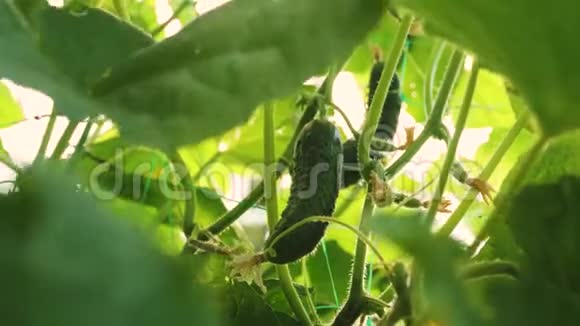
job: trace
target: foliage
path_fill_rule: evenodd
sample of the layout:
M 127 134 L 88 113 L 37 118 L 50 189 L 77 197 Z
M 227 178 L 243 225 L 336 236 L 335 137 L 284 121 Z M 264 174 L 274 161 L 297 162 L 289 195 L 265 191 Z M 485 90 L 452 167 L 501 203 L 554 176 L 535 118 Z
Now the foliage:
M 575 40 L 580 10 L 578 1 L 558 0 L 549 6 L 539 1 L 361 0 L 234 0 L 199 16 L 194 1 L 166 0 L 170 12 L 160 13 L 157 0 L 66 0 L 61 8 L 43 0 L 0 0 L 0 169 L 1 176 L 14 179 L 0 180 L 0 257 L 4 263 L 0 274 L 6 299 L 2 320 L 11 325 L 150 325 L 173 324 L 218 325 L 262 325 L 341 324 L 344 320 L 384 325 L 571 325 L 580 323 L 579 209 L 580 185 L 580 114 L 576 113 L 579 48 Z M 290 205 L 299 221 L 317 214 L 312 207 L 326 207 L 322 213 L 333 216 L 315 238 L 289 233 L 278 242 L 290 251 L 319 244 L 313 252 L 288 264 L 289 276 L 261 258 L 268 235 L 264 203 L 282 208 L 299 199 L 296 189 L 316 182 L 314 155 L 327 149 L 325 139 L 310 139 L 311 144 L 295 144 L 308 133 L 301 128 L 314 118 L 330 127 L 327 139 L 346 141 L 340 108 L 349 120 L 371 114 L 375 105 L 357 112 L 329 98 L 337 72 L 351 73 L 363 94 L 368 95 L 368 76 L 380 52 L 383 60 L 397 69 L 406 123 L 414 119 L 422 137 L 406 155 L 385 152 L 364 166 L 369 181 L 345 188 L 324 183 L 306 205 Z M 499 191 L 492 205 L 485 205 L 466 181 L 440 168 L 443 158 L 434 139 L 444 121 L 451 137 L 466 93 L 475 93 L 462 112 L 469 114 L 456 156 L 446 154 L 446 162 L 459 161 L 471 180 L 486 170 L 485 180 Z M 27 138 L 13 145 L 11 134 L 39 126 L 27 120 L 45 119 L 27 105 L 27 91 L 13 84 L 46 93 L 54 103 L 53 115 L 42 139 Z M 426 205 L 439 194 L 429 181 L 441 175 L 459 180 L 447 183 L 442 197 L 449 198 L 460 222 L 450 237 L 437 231 L 449 215 L 439 211 L 433 226 L 425 220 Z M 264 165 L 272 157 L 278 158 L 277 195 L 269 198 L 263 187 Z M 67 117 L 77 129 L 74 135 L 52 131 L 56 117 Z M 32 144 L 43 143 L 34 162 L 25 162 L 20 150 Z M 342 168 L 337 141 L 328 163 L 336 173 Z M 45 158 L 48 143 L 68 149 L 62 157 Z M 489 134 L 480 147 L 473 146 L 467 132 Z M 317 90 L 306 80 L 326 74 L 327 78 Z M 168 23 L 184 27 L 171 38 L 165 34 Z M 227 228 L 215 235 L 205 232 L 225 220 Z M 415 15 L 410 34 L 402 28 Z M 398 172 L 385 178 L 383 172 L 394 166 Z M 478 72 L 476 89 L 467 81 Z M 374 132 L 366 122 L 358 133 Z M 456 81 L 450 66 L 459 68 Z M 293 156 L 293 149 L 309 148 Z M 430 114 L 434 107 L 444 115 Z

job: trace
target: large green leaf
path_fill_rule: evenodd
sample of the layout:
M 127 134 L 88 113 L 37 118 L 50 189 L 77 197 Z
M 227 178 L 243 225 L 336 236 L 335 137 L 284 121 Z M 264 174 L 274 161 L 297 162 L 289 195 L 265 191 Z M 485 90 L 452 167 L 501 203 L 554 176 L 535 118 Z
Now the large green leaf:
M 190 271 L 174 260 L 160 254 L 146 236 L 133 227 L 116 219 L 97 207 L 96 203 L 86 194 L 75 192 L 75 187 L 69 178 L 59 174 L 53 169 L 40 169 L 19 175 L 20 192 L 0 197 L 0 210 L 3 216 L 0 229 L 0 255 L 5 265 L 1 272 L 4 290 L 10 294 L 11 300 L 6 301 L 4 320 L 13 325 L 141 325 L 180 324 L 218 325 L 211 290 L 192 283 Z
M 457 244 L 446 238 L 437 237 L 431 233 L 428 227 L 421 220 L 420 216 L 405 218 L 393 218 L 392 216 L 379 214 L 371 219 L 370 225 L 373 231 L 377 236 L 391 241 L 413 256 L 415 264 L 423 273 L 422 292 L 416 302 L 420 301 L 424 307 L 414 307 L 420 310 L 430 319 L 448 325 L 480 325 L 479 315 L 469 300 L 456 275 L 456 268 L 460 254 Z
M 262 296 L 254 289 L 248 285 L 243 283 L 236 283 L 224 289 L 224 304 L 226 312 L 226 317 L 230 325 L 252 325 L 250 324 L 281 326 L 300 325 L 297 321 L 285 314 L 273 311 L 271 307 L 267 304 Z
M 20 106 L 12 96 L 10 90 L 4 84 L 0 82 L 0 129 L 11 125 L 24 119 L 24 115 Z
M 99 10 L 87 10 L 81 14 L 70 14 L 63 10 L 51 8 L 39 12 L 35 26 L 39 26 L 38 36 L 33 33 L 28 25 L 9 1 L 0 3 L 0 45 L 7 49 L 0 60 L 0 68 L 3 77 L 7 77 L 19 83 L 36 88 L 46 93 L 54 99 L 60 112 L 74 119 L 102 112 L 103 107 L 87 96 L 87 85 L 101 75 L 106 67 L 125 59 L 131 52 L 153 43 L 150 38 L 136 29 Z M 96 29 L 100 33 L 92 33 Z
M 540 157 L 533 163 L 528 172 L 525 180 L 521 181 L 522 185 L 552 183 L 557 183 L 562 176 L 567 175 L 580 176 L 580 154 L 577 149 L 580 142 L 580 131 L 569 132 L 555 138 L 550 141 Z M 508 193 L 512 183 L 517 180 L 512 180 L 524 162 L 520 159 L 514 166 L 503 182 L 502 187 L 498 194 L 498 199 L 505 199 L 505 205 L 501 205 L 502 209 L 494 212 L 502 223 L 496 223 L 490 233 L 490 239 L 482 252 L 486 256 L 501 258 L 515 258 L 519 257 L 519 250 L 504 222 L 510 220 L 511 201 L 509 198 L 512 194 Z M 529 147 L 530 140 L 519 137 L 518 144 L 527 143 L 525 148 Z M 523 135 L 530 135 L 526 130 Z M 508 162 L 514 159 L 508 157 Z
M 512 112 L 510 100 L 505 88 L 504 81 L 502 77 L 487 70 L 483 69 L 479 72 L 477 85 L 472 102 L 466 126 L 468 128 L 481 128 L 485 127 L 502 128 L 510 128 L 514 123 L 514 113 Z M 464 73 L 460 77 L 456 85 L 455 95 L 450 104 L 450 110 L 453 115 L 453 120 L 456 121 L 463 101 L 469 78 L 469 74 Z
M 580 234 L 580 222 L 579 218 L 580 204 L 578 200 L 580 193 L 580 176 L 564 176 L 555 183 L 527 186 L 513 199 L 511 207 L 508 213 L 508 225 L 519 244 L 526 254 L 527 262 L 534 273 L 540 274 L 544 280 L 563 288 L 578 292 L 580 291 L 580 257 L 577 253 L 580 249 L 580 238 L 576 235 Z
M 130 139 L 153 144 L 160 144 L 168 140 L 174 144 L 193 143 L 205 138 L 218 135 L 248 119 L 259 103 L 290 94 L 308 77 L 323 72 L 331 64 L 346 57 L 354 47 L 378 21 L 384 11 L 383 1 L 373 0 L 270 1 L 262 0 L 230 2 L 198 18 L 176 35 L 135 55 L 131 60 L 114 68 L 95 89 L 96 94 L 107 94 L 112 107 L 107 113 L 120 123 L 122 133 Z M 131 113 L 131 121 L 123 120 L 127 112 Z
M 549 135 L 580 126 L 580 112 L 575 108 L 580 101 L 580 94 L 575 87 L 580 83 L 580 75 L 571 72 L 580 71 L 580 65 L 577 59 L 580 55 L 580 49 L 575 42 L 569 42 L 576 37 L 576 31 L 580 29 L 580 22 L 577 18 L 577 14 L 580 10 L 580 2 L 573 0 L 558 0 L 549 4 L 539 0 L 490 1 L 474 0 L 460 2 L 452 0 L 397 0 L 398 3 L 408 7 L 426 18 L 431 30 L 446 37 L 478 55 L 485 63 L 507 76 L 522 93 L 529 103 L 532 111 L 536 113 L 543 130 Z

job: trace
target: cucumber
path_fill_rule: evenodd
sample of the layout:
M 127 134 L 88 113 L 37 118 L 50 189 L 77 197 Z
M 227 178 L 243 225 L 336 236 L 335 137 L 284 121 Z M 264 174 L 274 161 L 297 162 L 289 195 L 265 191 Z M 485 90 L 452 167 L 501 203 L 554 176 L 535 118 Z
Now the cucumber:
M 400 92 L 400 82 L 396 72 L 393 76 L 385 102 L 383 106 L 379 124 L 375 136 L 384 140 L 392 140 L 396 131 L 402 103 Z M 369 80 L 369 94 L 367 100 L 367 108 L 369 108 L 372 102 L 384 66 L 384 62 L 380 61 L 374 64 L 372 68 Z
M 294 165 L 291 172 L 292 176 L 291 194 L 286 207 L 282 213 L 281 218 L 275 226 L 265 243 L 265 247 L 273 250 L 267 250 L 264 254 L 265 260 L 276 264 L 286 264 L 297 260 L 313 251 L 323 236 L 328 223 L 322 222 L 315 222 L 306 224 L 296 229 L 289 234 L 272 243 L 280 234 L 303 219 L 313 216 L 329 216 L 333 214 L 340 187 L 340 177 L 342 173 L 342 146 L 338 130 L 332 123 L 322 120 L 313 120 L 304 127 L 297 141 L 294 154 Z
M 381 115 L 375 136 L 381 140 L 390 141 L 392 140 L 396 131 L 402 103 L 400 92 L 400 82 L 397 74 L 395 73 L 392 79 L 386 99 L 382 109 Z M 343 178 L 342 187 L 348 187 L 358 182 L 361 177 L 358 167 L 357 139 L 351 138 L 346 141 L 343 145 L 343 156 L 344 160 Z M 384 66 L 384 62 L 378 61 L 372 67 L 369 80 L 369 94 L 367 100 L 367 107 L 370 107 Z M 371 156 L 374 160 L 381 157 L 371 152 Z M 376 148 L 372 148 L 378 150 L 384 150 L 381 148 Z

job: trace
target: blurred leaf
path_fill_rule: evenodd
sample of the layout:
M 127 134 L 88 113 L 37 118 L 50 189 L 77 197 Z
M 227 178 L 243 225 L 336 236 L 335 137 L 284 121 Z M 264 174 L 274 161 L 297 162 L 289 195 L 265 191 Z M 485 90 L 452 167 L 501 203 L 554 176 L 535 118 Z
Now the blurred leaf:
M 250 325 L 254 324 L 261 325 L 300 325 L 297 321 L 285 314 L 274 312 L 270 306 L 265 302 L 263 297 L 258 292 L 248 285 L 244 283 L 235 283 L 225 289 L 227 317 L 230 325 Z
M 139 1 L 131 1 L 129 8 L 130 21 L 134 24 L 138 26 L 145 31 L 150 32 L 156 29 L 158 25 L 157 20 L 156 9 L 156 0 L 143 0 Z
M 198 253 L 196 254 L 187 255 L 184 259 L 192 268 L 190 268 L 194 271 L 193 278 L 196 283 L 214 286 L 226 286 L 226 279 L 229 275 L 228 269 L 226 265 L 226 257 L 211 253 Z
M 7 86 L 0 82 L 0 128 L 4 128 L 21 121 L 24 119 L 24 115 L 20 106 L 12 96 L 10 91 Z
M 96 88 L 97 93 L 111 93 L 109 97 L 111 106 L 107 113 L 121 124 L 121 133 L 130 140 L 157 145 L 168 143 L 175 145 L 187 144 L 218 135 L 247 120 L 259 103 L 287 95 L 297 88 L 310 76 L 321 73 L 332 63 L 347 56 L 354 47 L 378 21 L 384 11 L 383 1 L 367 0 L 278 1 L 252 0 L 230 2 L 198 18 L 176 35 L 135 55 L 131 60 L 113 70 Z M 171 106 L 171 115 L 165 108 Z M 216 107 L 220 113 L 216 119 Z
M 548 145 L 539 158 L 532 164 L 522 185 L 553 183 L 559 182 L 560 178 L 565 175 L 580 176 L 580 154 L 577 150 L 580 139 L 580 131 L 575 131 L 566 133 L 553 139 Z M 519 252 L 516 244 L 513 239 L 512 235 L 505 223 L 498 223 L 490 233 L 490 238 L 484 249 L 482 254 L 489 257 L 498 258 L 513 259 L 519 257 Z M 519 160 L 514 166 L 505 180 L 498 194 L 498 198 L 506 198 L 509 200 L 502 211 L 495 212 L 501 221 L 510 221 L 511 200 L 508 197 L 515 194 L 508 194 L 506 190 L 510 189 L 513 177 L 517 172 L 523 161 Z
M 580 292 L 580 258 L 577 253 L 580 249 L 580 240 L 577 236 L 580 232 L 580 224 L 578 220 L 580 188 L 580 176 L 564 176 L 556 183 L 549 183 L 541 185 L 531 185 L 523 189 L 518 195 L 513 198 L 511 208 L 508 213 L 509 218 L 507 223 L 517 242 L 526 253 L 528 266 L 534 273 L 540 274 L 543 280 L 572 291 Z
M 146 237 L 135 229 L 105 213 L 86 194 L 74 192 L 74 183 L 53 169 L 38 169 L 19 176 L 20 191 L 0 198 L 0 209 L 3 215 L 0 240 L 0 256 L 7 265 L 2 270 L 3 289 L 11 295 L 3 320 L 15 325 L 159 325 L 164 323 L 181 324 L 219 325 L 211 290 L 194 284 L 189 277 L 191 272 L 171 259 L 160 254 Z
M 576 14 L 580 11 L 580 2 L 573 0 L 559 0 L 549 5 L 542 1 L 516 0 L 508 3 L 501 1 L 469 1 L 459 2 L 451 0 L 440 1 L 426 0 L 399 0 L 398 3 L 408 7 L 427 19 L 427 28 L 476 53 L 488 65 L 507 76 L 522 93 L 530 105 L 530 109 L 537 114 L 540 123 L 546 134 L 551 135 L 580 126 L 580 112 L 572 109 L 580 102 L 580 97 L 575 85 L 580 84 L 579 76 L 570 71 L 580 71 L 577 58 L 580 54 L 580 49 L 573 41 L 580 24 Z
M 101 75 L 106 67 L 126 58 L 132 51 L 152 43 L 148 37 L 132 27 L 101 11 L 89 10 L 82 15 L 68 15 L 65 11 L 53 8 L 46 9 L 40 17 L 40 35 L 35 35 L 13 6 L 12 0 L 0 2 L 0 48 L 6 49 L 0 59 L 1 77 L 6 77 L 20 84 L 40 90 L 52 97 L 61 113 L 75 120 L 106 110 L 101 105 L 87 96 L 87 90 L 81 86 Z
M 502 77 L 482 68 L 479 73 L 477 85 L 472 102 L 466 126 L 468 128 L 481 128 L 485 127 L 502 128 L 509 128 L 515 123 L 514 113 L 512 112 L 510 99 L 506 91 L 503 78 Z M 453 116 L 453 120 L 456 122 L 460 109 L 468 82 L 469 74 L 463 73 L 459 79 L 455 91 L 455 95 L 450 104 L 450 112 Z
M 456 275 L 456 268 L 460 254 L 457 244 L 446 238 L 439 238 L 432 234 L 427 226 L 421 220 L 421 216 L 405 218 L 394 218 L 388 214 L 378 214 L 371 219 L 370 227 L 377 236 L 391 241 L 414 257 L 414 262 L 421 271 L 423 276 L 421 300 L 427 311 L 423 311 L 429 319 L 437 321 L 446 325 L 480 325 L 478 314 L 466 296 L 465 292 Z
M 44 11 L 39 19 L 40 44 L 42 52 L 50 58 L 61 71 L 78 83 L 85 92 L 94 81 L 100 78 L 108 67 L 123 62 L 130 54 L 139 49 L 152 45 L 153 41 L 146 33 L 133 26 L 128 24 L 105 12 L 98 9 L 85 9 L 81 15 L 71 13 L 61 9 L 51 8 Z M 98 29 L 97 34 L 91 32 Z
M 402 92 L 403 98 L 407 106 L 407 111 L 419 122 L 423 122 L 427 119 L 426 115 L 425 98 L 427 82 L 430 77 L 430 70 L 432 65 L 436 63 L 433 79 L 433 89 L 432 100 L 434 101 L 445 72 L 446 65 L 449 60 L 452 51 L 451 47 L 445 45 L 440 39 L 426 36 L 416 36 L 408 40 L 409 44 L 404 63 L 401 68 Z
M 177 256 L 182 253 L 184 247 L 186 242 L 186 238 L 180 226 L 162 224 L 157 227 L 155 234 L 155 242 L 157 243 L 164 254 L 172 256 Z M 198 268 L 194 266 L 195 270 Z
M 536 326 L 551 325 L 574 325 L 578 323 L 578 314 L 580 310 L 580 301 L 578 295 L 561 288 L 556 288 L 536 281 L 519 282 L 508 276 L 494 275 L 496 276 L 481 277 L 468 281 L 467 286 L 472 295 L 479 299 L 480 304 L 486 312 L 486 321 L 487 325 L 509 326 L 514 325 L 532 325 Z M 530 307 L 542 307 L 538 309 L 530 309 Z
M 7 152 L 3 146 L 2 139 L 0 139 L 0 163 L 2 162 L 6 162 L 11 163 L 13 162 L 11 158 L 9 153 Z
M 491 177 L 490 177 L 489 182 L 495 189 L 499 189 L 508 173 L 517 162 L 521 155 L 525 153 L 532 145 L 535 139 L 534 135 L 526 130 L 522 130 L 501 160 Z M 490 134 L 488 142 L 479 147 L 475 158 L 477 163 L 485 164 L 497 149 L 499 145 L 504 139 L 510 128 L 494 128 L 491 134 Z
M 281 312 L 290 315 L 294 313 L 284 293 L 280 280 L 276 279 L 269 279 L 264 281 L 267 291 L 264 297 L 265 301 L 271 306 L 273 310 L 277 312 Z M 302 301 L 302 302 L 306 304 L 308 292 L 310 292 L 310 295 L 314 297 L 315 293 L 314 288 L 306 288 L 300 284 L 294 283 L 294 286 Z

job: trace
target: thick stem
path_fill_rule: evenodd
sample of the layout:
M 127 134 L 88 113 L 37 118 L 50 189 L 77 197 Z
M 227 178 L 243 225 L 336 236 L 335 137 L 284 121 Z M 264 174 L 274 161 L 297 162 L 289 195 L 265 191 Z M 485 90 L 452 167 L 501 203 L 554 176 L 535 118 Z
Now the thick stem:
M 275 161 L 275 143 L 274 120 L 274 107 L 271 103 L 267 103 L 264 107 L 264 188 L 267 192 L 265 197 L 266 203 L 268 226 L 272 232 L 278 219 L 277 196 L 275 170 L 271 169 Z M 283 291 L 289 304 L 297 317 L 305 325 L 312 325 L 309 315 L 302 302 L 293 284 L 292 277 L 286 265 L 277 265 L 276 269 L 280 279 Z
M 445 49 L 446 43 L 442 41 L 438 40 L 435 45 L 430 62 L 430 66 L 428 72 L 425 76 L 424 81 L 424 108 L 425 116 L 428 117 L 433 108 L 433 102 L 432 98 L 434 93 L 434 86 L 437 69 L 443 53 Z
M 69 122 L 62 135 L 58 143 L 57 144 L 55 149 L 51 156 L 51 159 L 56 160 L 60 159 L 62 156 L 64 152 L 70 144 L 70 141 L 73 134 L 79 123 L 78 121 L 72 122 L 74 121 L 69 121 Z
M 196 210 L 196 191 L 194 183 L 192 178 L 183 159 L 176 149 L 175 152 L 171 155 L 171 159 L 173 163 L 176 168 L 180 168 L 183 175 L 181 180 L 181 184 L 184 189 L 184 194 L 190 194 L 189 198 L 185 198 L 185 207 L 183 225 L 183 229 L 185 236 L 189 238 L 195 228 L 194 222 Z
M 46 155 L 46 151 L 53 131 L 56 120 L 57 115 L 54 111 L 54 109 L 53 108 L 53 113 L 50 115 L 47 126 L 45 132 L 41 141 L 41 143 L 33 164 L 35 164 L 44 159 Z
M 289 303 L 296 315 L 303 325 L 313 325 L 310 319 L 307 311 L 302 303 L 298 294 L 293 284 L 292 277 L 290 273 L 289 268 L 285 265 L 276 265 L 276 269 L 279 276 L 283 291 Z
M 443 83 L 438 94 L 433 110 L 430 115 L 421 134 L 417 138 L 399 158 L 385 170 L 385 175 L 387 178 L 391 178 L 403 168 L 420 149 L 431 136 L 441 125 L 441 121 L 447 102 L 459 73 L 463 58 L 463 54 L 460 50 L 456 49 L 451 58 L 444 77 Z
M 525 156 L 522 163 L 517 167 L 518 169 L 513 177 L 510 177 L 512 181 L 505 193 L 507 197 L 511 197 L 517 193 L 524 182 L 529 170 L 535 161 L 538 155 L 542 153 L 549 138 L 542 135 Z M 498 223 L 501 222 L 501 217 L 504 215 L 497 212 L 503 212 L 506 206 L 510 201 L 504 198 L 503 200 L 499 201 L 495 210 L 490 216 L 480 231 L 475 240 L 470 247 L 470 252 L 475 252 L 475 251 L 487 237 L 492 228 Z
M 9 168 L 13 170 L 14 172 L 18 173 L 22 172 L 22 170 L 18 165 L 13 162 L 9 156 L 5 155 L 4 156 L 2 152 L 0 152 L 0 163 L 4 164 L 5 165 Z
M 396 69 L 399 60 L 402 54 L 410 27 L 413 20 L 412 16 L 406 14 L 403 18 L 396 35 L 394 43 L 385 64 L 370 106 L 367 112 L 361 135 L 358 144 L 358 160 L 361 171 L 365 171 L 365 167 L 370 163 L 370 144 L 378 126 L 382 110 L 384 104 L 388 93 L 389 87 Z
M 426 217 L 426 221 L 430 226 L 433 222 L 441 201 L 452 165 L 455 159 L 457 149 L 462 132 L 465 127 L 469 111 L 477 83 L 479 71 L 479 66 L 477 62 L 475 62 L 470 76 L 462 105 L 457 119 L 455 131 L 451 140 L 449 143 L 446 156 L 442 168 L 437 189 L 429 207 Z
M 351 274 L 351 279 L 348 297 L 346 302 L 334 320 L 333 325 L 351 325 L 361 316 L 362 299 L 365 294 L 364 289 L 364 274 L 366 262 L 367 250 L 367 244 L 359 237 L 356 244 L 355 254 Z M 359 228 L 359 230 L 367 239 L 369 235 L 368 221 L 372 215 L 375 207 L 371 197 L 367 196 L 365 200 L 362 213 Z
M 274 114 L 274 107 L 271 102 L 264 105 L 264 185 L 264 189 L 268 222 L 270 232 L 272 232 L 278 219 L 277 194 L 276 184 L 275 149 Z
M 487 181 L 497 167 L 508 150 L 514 142 L 521 131 L 527 124 L 529 120 L 529 112 L 527 111 L 522 113 L 514 125 L 504 138 L 478 177 L 481 181 Z M 438 232 L 437 234 L 444 237 L 449 236 L 460 222 L 468 210 L 471 205 L 475 200 L 479 192 L 475 189 L 471 189 L 456 209 Z

